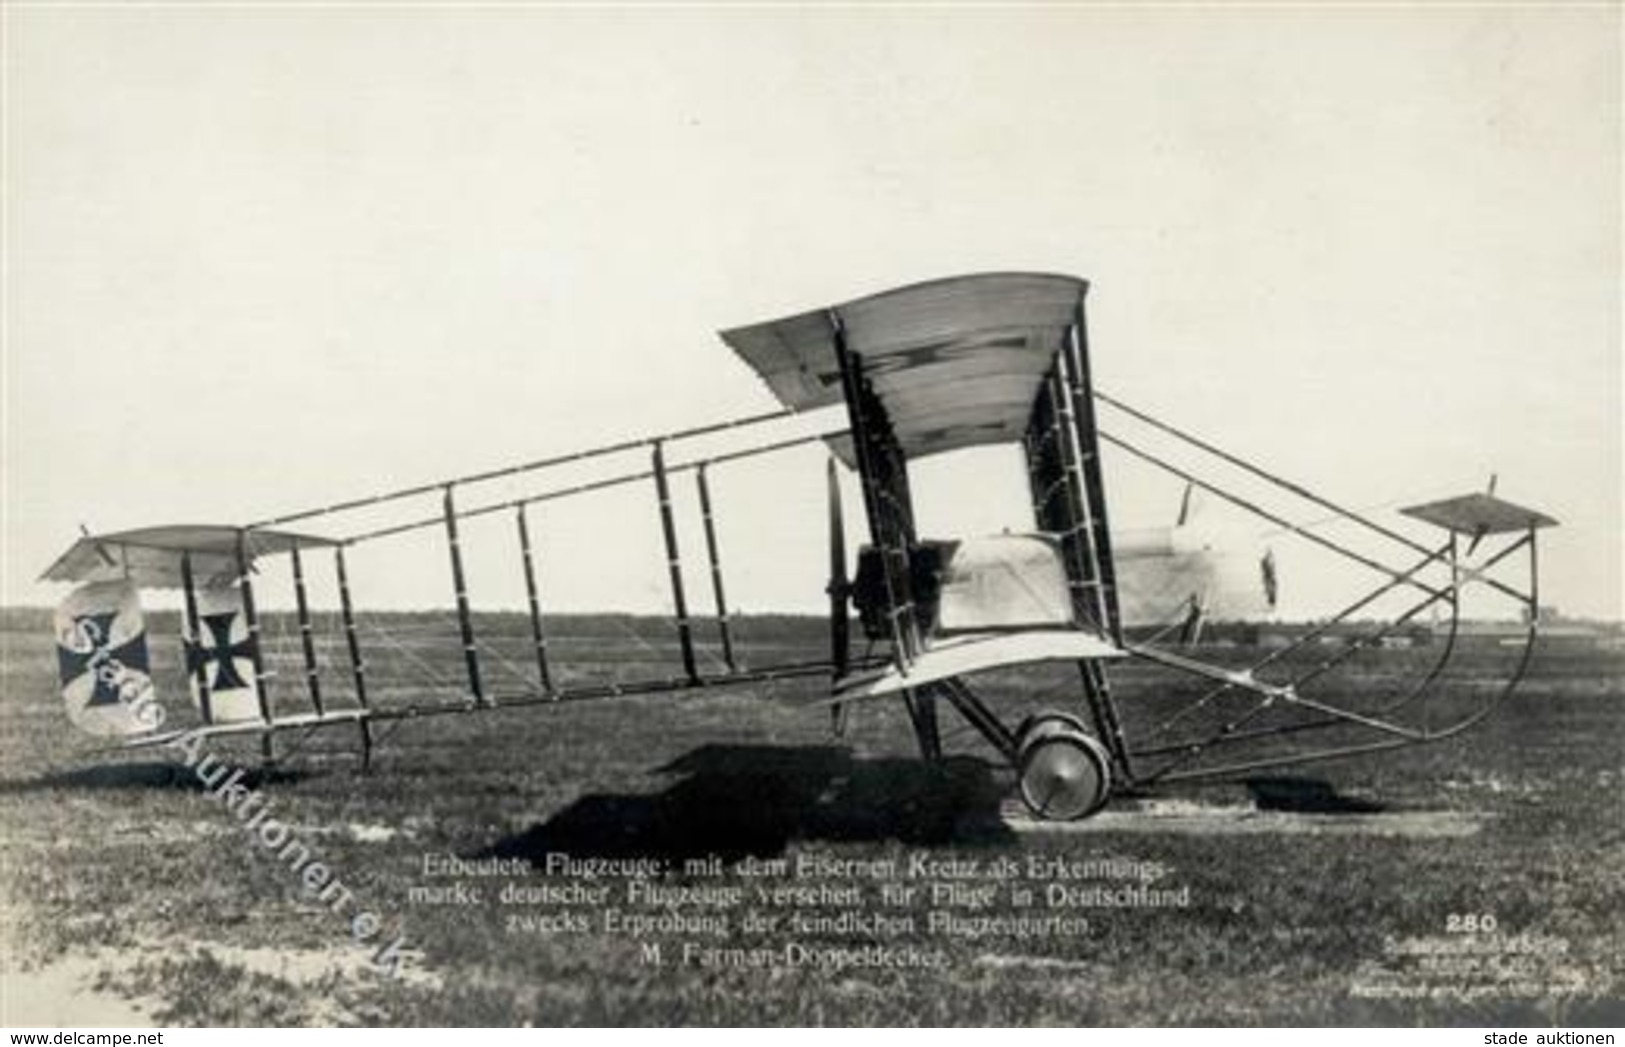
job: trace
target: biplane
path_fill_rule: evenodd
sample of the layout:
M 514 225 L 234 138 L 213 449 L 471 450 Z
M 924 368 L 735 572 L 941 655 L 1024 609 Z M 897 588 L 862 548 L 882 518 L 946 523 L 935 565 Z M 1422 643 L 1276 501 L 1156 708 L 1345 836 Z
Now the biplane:
M 836 722 L 864 701 L 899 700 L 926 761 L 943 756 L 939 712 L 950 709 L 1011 768 L 1022 800 L 1040 818 L 1075 819 L 1099 810 L 1114 793 L 1391 750 L 1449 738 L 1478 722 L 1513 692 L 1528 665 L 1538 624 L 1537 533 L 1555 520 L 1497 497 L 1492 491 L 1414 506 L 1402 513 L 1433 536 L 1425 541 L 1329 499 L 1093 387 L 1084 280 L 1063 274 L 991 273 L 940 279 L 721 332 L 721 338 L 764 382 L 781 406 L 772 411 L 382 493 L 237 526 L 163 526 L 80 537 L 43 575 L 76 586 L 55 616 L 63 695 L 75 726 L 130 747 L 163 745 L 182 733 L 156 712 L 139 590 L 178 590 L 184 608 L 180 649 L 201 734 L 257 736 L 270 760 L 277 735 L 339 726 L 358 731 L 363 765 L 371 759 L 378 724 L 431 716 L 822 677 Z M 673 668 L 658 676 L 585 681 L 564 676 L 549 642 L 533 549 L 531 512 L 539 503 L 647 484 L 663 548 L 675 645 Z M 816 444 L 827 446 L 828 652 L 817 658 L 754 665 L 734 643 L 709 477 L 733 462 Z M 1274 648 L 1207 648 L 1195 643 L 1218 588 L 1208 551 L 1180 539 L 1193 492 L 1257 517 L 1281 534 L 1369 573 L 1369 588 Z M 412 532 L 439 533 L 449 570 L 462 677 L 429 702 L 383 700 L 372 682 L 381 653 L 365 649 L 347 553 Z M 984 445 L 1012 445 L 1025 467 L 1031 526 L 1015 534 L 940 536 L 916 515 L 910 467 L 922 458 Z M 510 517 L 526 596 L 528 679 L 513 687 L 494 685 L 472 607 L 463 549 L 471 520 Z M 1430 698 L 1447 674 L 1469 585 L 1511 601 L 1525 624 L 1516 665 L 1491 689 L 1476 684 L 1441 704 Z M 1186 489 L 1179 525 L 1146 533 L 1112 530 L 1103 449 L 1166 473 Z M 1426 615 L 1441 632 L 1413 685 L 1355 698 L 1333 685 L 1339 669 Z M 268 560 L 287 561 L 300 649 L 296 711 L 266 660 L 255 584 Z M 1011 674 L 1039 666 L 1070 680 L 1058 705 L 1009 724 L 995 693 Z M 675 483 L 692 475 L 713 614 L 695 614 L 683 557 Z M 344 664 L 323 666 L 306 581 L 316 558 L 331 562 Z M 1359 546 L 1215 477 L 1220 469 L 1364 535 Z M 492 498 L 492 484 L 536 481 L 563 467 L 624 462 L 591 479 Z M 1121 699 L 1113 679 L 1150 670 L 1174 679 L 1151 701 Z M 841 478 L 852 474 L 861 493 L 863 542 L 850 552 Z M 1273 607 L 1279 579 L 1268 551 L 1244 604 Z M 1214 467 L 1207 471 L 1149 447 L 1147 433 Z M 1153 605 L 1174 616 L 1175 643 L 1150 626 Z M 827 415 L 832 421 L 786 436 L 787 421 Z M 701 454 L 685 450 L 720 434 L 736 444 Z M 1377 620 L 1368 611 L 1399 593 L 1403 609 Z M 382 527 L 348 522 L 378 512 L 393 514 Z

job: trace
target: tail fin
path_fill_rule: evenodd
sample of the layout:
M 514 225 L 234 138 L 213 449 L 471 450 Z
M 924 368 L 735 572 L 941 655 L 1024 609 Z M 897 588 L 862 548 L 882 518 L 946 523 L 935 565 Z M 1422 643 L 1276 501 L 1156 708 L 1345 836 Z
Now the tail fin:
M 69 720 L 84 732 L 101 737 L 127 738 L 150 733 L 162 724 L 162 711 L 155 702 L 144 621 L 135 587 L 126 581 L 88 583 L 72 591 L 57 608 L 54 619 L 61 693 Z

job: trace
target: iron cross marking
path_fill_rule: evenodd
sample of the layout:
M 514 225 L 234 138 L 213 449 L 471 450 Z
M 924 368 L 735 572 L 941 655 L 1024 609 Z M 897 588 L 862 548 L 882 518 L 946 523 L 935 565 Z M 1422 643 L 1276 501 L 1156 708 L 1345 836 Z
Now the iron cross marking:
M 139 633 L 118 645 L 111 643 L 112 625 L 117 616 L 117 611 L 76 616 L 73 620 L 74 641 L 88 644 L 88 649 L 81 650 L 58 644 L 60 678 L 65 684 L 89 670 L 92 674 L 94 685 L 86 707 L 117 705 L 120 701 L 120 684 L 129 670 L 145 674 L 150 673 L 148 656 L 143 635 Z
M 207 646 L 190 639 L 186 643 L 186 658 L 188 673 L 196 674 L 210 664 L 214 663 L 214 675 L 208 686 L 210 693 L 248 687 L 235 668 L 235 658 L 252 658 L 254 649 L 252 638 L 233 643 L 231 639 L 231 629 L 237 617 L 237 612 L 229 611 L 202 616 L 202 622 L 214 642 Z

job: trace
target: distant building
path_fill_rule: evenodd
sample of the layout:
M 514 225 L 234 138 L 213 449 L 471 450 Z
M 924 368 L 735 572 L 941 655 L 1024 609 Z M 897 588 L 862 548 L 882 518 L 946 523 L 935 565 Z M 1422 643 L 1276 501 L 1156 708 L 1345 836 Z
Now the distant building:
M 1221 639 L 1240 645 L 1252 644 L 1264 650 L 1280 650 L 1298 643 L 1325 649 L 1337 649 L 1358 641 L 1383 650 L 1408 650 L 1440 643 L 1450 632 L 1449 622 L 1407 623 L 1373 639 L 1385 626 L 1368 620 L 1327 625 L 1323 622 L 1260 622 L 1251 636 L 1237 628 L 1205 638 L 1211 643 Z M 1538 634 L 1543 647 L 1617 650 L 1625 646 L 1625 624 L 1568 618 L 1552 607 L 1542 607 Z M 1470 619 L 1459 622 L 1455 631 L 1456 643 L 1490 645 L 1521 644 L 1527 633 L 1527 621 Z
M 1373 641 L 1370 637 L 1384 628 L 1379 622 L 1342 622 L 1328 627 L 1324 623 L 1302 622 L 1286 622 L 1268 623 L 1259 627 L 1257 643 L 1261 648 L 1277 650 L 1302 642 L 1313 634 L 1308 643 L 1325 648 L 1340 648 L 1360 640 L 1383 649 L 1399 650 L 1428 645 L 1433 642 L 1434 630 L 1426 624 L 1407 623 Z

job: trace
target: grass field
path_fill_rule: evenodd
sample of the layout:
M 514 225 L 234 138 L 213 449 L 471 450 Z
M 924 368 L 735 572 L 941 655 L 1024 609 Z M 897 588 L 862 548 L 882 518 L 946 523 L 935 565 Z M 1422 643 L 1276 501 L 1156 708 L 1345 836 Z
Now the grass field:
M 1243 811 L 1282 792 L 1340 801 L 1280 817 L 1191 822 L 1164 831 L 1132 814 L 1102 831 L 1047 831 L 1008 817 L 1009 776 L 974 735 L 953 733 L 943 768 L 919 765 L 903 713 L 890 703 L 856 711 L 846 737 L 832 741 L 815 681 L 661 698 L 630 698 L 410 722 L 385 730 L 372 773 L 358 775 L 350 731 L 322 733 L 252 785 L 412 952 L 402 978 L 373 970 L 347 927 L 202 789 L 173 752 L 90 756 L 59 714 L 53 649 L 44 630 L 5 632 L 0 830 L 5 840 L 8 1016 L 28 991 L 60 994 L 80 1024 L 138 1014 L 160 1024 L 1252 1024 L 1617 1024 L 1625 1018 L 1625 836 L 1621 784 L 1625 663 L 1618 654 L 1541 652 L 1518 699 L 1458 742 L 1303 769 L 1298 777 L 1184 788 L 1113 810 Z M 929 969 L 751 968 L 649 963 L 634 937 L 515 929 L 513 906 L 426 900 L 424 855 L 541 861 L 558 852 L 580 857 L 654 857 L 674 863 L 666 885 L 751 886 L 737 862 L 782 857 L 996 859 L 1125 859 L 1164 866 L 1167 885 L 1190 888 L 1185 908 L 1088 909 L 1086 932 L 1035 938 L 934 934 L 923 927 L 928 902 L 909 905 L 922 927 L 892 943 L 930 951 L 942 964 Z M 555 637 L 581 674 L 634 674 L 672 656 L 654 623 L 605 619 Z M 394 651 L 373 655 L 377 704 L 428 696 L 434 676 L 454 691 L 461 667 L 454 643 L 422 643 L 401 618 Z M 743 651 L 756 664 L 819 654 L 818 628 L 768 622 Z M 1424 662 L 1426 651 L 1387 652 L 1339 685 L 1379 693 Z M 1034 672 L 1000 680 L 1018 708 L 1052 703 L 1056 677 Z M 1166 694 L 1158 678 L 1127 672 L 1118 691 L 1126 709 L 1148 709 Z M 770 948 L 780 938 L 733 923 L 727 945 Z M 1544 951 L 1510 975 L 1508 941 L 1544 942 Z M 1490 951 L 1443 974 L 1439 956 L 1464 942 Z M 1467 656 L 1470 671 L 1491 677 L 1501 651 Z M 716 856 L 721 875 L 680 872 L 683 861 Z M 252 768 L 258 747 L 242 742 L 220 752 Z M 178 668 L 159 665 L 159 689 L 179 694 Z M 518 642 L 491 672 L 523 671 Z M 1423 998 L 1370 986 L 1445 986 Z M 296 705 L 289 662 L 277 684 L 287 706 Z M 332 672 L 333 702 L 343 705 L 342 673 Z M 507 618 L 481 632 L 520 634 Z M 672 954 L 683 935 L 652 936 Z

